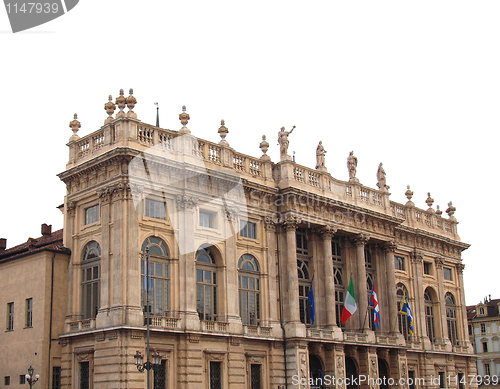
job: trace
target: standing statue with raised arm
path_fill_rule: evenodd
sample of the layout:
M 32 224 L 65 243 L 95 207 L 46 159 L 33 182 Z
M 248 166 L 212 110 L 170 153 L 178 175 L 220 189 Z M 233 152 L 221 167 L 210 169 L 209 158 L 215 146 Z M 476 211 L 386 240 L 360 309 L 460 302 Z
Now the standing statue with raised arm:
M 383 191 L 387 191 L 389 188 L 386 183 L 386 173 L 383 167 L 382 168 L 382 163 L 380 163 L 377 172 L 377 187 Z
M 316 168 L 317 170 L 326 171 L 325 162 L 325 153 L 327 152 L 322 144 L 322 141 L 320 141 L 317 147 L 316 152 L 316 157 L 317 161 Z
M 349 182 L 353 183 L 357 183 L 360 181 L 356 178 L 357 162 L 358 162 L 357 158 L 353 155 L 353 151 L 351 151 L 347 159 L 347 163 L 349 175 Z
M 287 153 L 288 148 L 289 144 L 288 136 L 291 134 L 295 127 L 294 125 L 290 131 L 285 131 L 285 127 L 282 127 L 278 134 L 278 142 L 280 146 L 280 160 L 283 161 L 287 160 L 291 160 L 291 158 Z

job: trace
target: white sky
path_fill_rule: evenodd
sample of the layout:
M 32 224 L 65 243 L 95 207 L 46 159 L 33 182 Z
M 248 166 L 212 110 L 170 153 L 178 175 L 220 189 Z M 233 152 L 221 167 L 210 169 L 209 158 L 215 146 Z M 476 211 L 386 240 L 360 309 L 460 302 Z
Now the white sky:
M 199 137 L 218 142 L 217 130 L 223 117 L 230 131 L 226 139 L 235 150 L 259 157 L 261 136 L 267 134 L 272 160 L 278 161 L 277 133 L 280 127 L 298 126 L 290 137 L 290 152 L 296 151 L 296 162 L 314 168 L 315 150 L 320 139 L 327 150 L 326 164 L 331 175 L 345 181 L 348 177 L 346 159 L 351 149 L 358 158 L 358 178 L 365 185 L 375 188 L 378 163 L 383 162 L 393 201 L 405 203 L 405 187 L 410 183 L 415 204 L 424 210 L 428 191 L 443 211 L 452 199 L 461 239 L 473 246 L 463 253 L 467 304 L 475 304 L 488 294 L 500 299 L 500 261 L 496 248 L 498 229 L 494 216 L 499 190 L 497 153 L 500 98 L 499 2 L 495 1 L 468 2 L 460 1 L 334 1 L 227 1 L 178 1 L 82 0 L 72 11 L 56 20 L 23 33 L 11 34 L 6 12 L 0 9 L 0 168 L 0 237 L 6 237 L 8 248 L 40 235 L 41 223 L 53 224 L 53 229 L 62 228 L 62 214 L 55 207 L 62 204 L 66 186 L 55 176 L 64 170 L 68 159 L 69 123 L 76 111 L 82 124 L 80 137 L 99 129 L 107 115 L 103 108 L 110 93 L 115 99 L 120 88 L 133 88 L 138 102 L 135 111 L 141 121 L 155 124 L 155 100 L 160 102 L 160 126 L 178 131 L 181 126 L 177 118 L 183 104 L 191 116 L 188 127 Z

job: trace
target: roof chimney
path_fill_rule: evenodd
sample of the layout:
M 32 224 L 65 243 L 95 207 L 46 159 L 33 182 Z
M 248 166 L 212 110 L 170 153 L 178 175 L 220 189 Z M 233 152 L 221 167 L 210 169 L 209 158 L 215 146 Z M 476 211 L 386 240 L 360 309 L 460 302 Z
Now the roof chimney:
M 45 223 L 41 225 L 41 232 L 42 236 L 44 236 L 51 235 L 51 228 L 52 226 Z
M 0 238 L 0 251 L 4 251 L 6 248 L 7 243 L 7 239 L 5 238 Z

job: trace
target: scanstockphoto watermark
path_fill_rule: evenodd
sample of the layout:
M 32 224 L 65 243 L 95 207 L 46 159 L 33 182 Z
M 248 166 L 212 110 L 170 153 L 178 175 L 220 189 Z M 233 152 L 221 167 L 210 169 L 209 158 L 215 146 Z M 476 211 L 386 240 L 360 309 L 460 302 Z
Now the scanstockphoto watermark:
M 292 385 L 301 387 L 308 385 L 312 387 L 331 386 L 340 386 L 344 385 L 349 386 L 357 386 L 365 384 L 371 386 L 371 385 L 386 386 L 400 386 L 425 385 L 427 381 L 423 378 L 402 378 L 397 379 L 390 377 L 372 377 L 365 375 L 342 377 L 337 377 L 327 374 L 322 377 L 314 378 L 310 378 L 300 377 L 297 375 L 292 376 Z M 437 377 L 437 383 L 428 379 L 430 385 L 439 385 L 439 377 Z

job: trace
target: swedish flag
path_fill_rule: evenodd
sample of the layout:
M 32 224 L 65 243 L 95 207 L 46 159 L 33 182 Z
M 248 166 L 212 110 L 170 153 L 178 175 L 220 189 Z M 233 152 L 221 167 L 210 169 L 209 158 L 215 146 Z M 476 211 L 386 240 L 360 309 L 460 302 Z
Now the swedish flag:
M 413 316 L 409 303 L 408 296 L 406 295 L 406 291 L 404 291 L 403 300 L 401 304 L 400 314 L 401 313 L 407 315 L 408 323 L 408 328 L 411 335 L 414 335 L 414 326 L 413 328 L 414 320 Z

